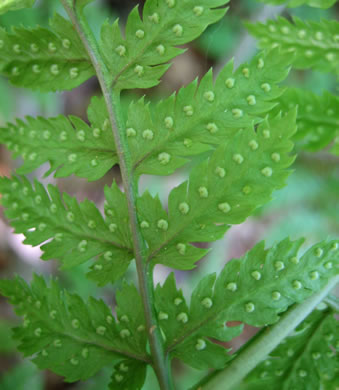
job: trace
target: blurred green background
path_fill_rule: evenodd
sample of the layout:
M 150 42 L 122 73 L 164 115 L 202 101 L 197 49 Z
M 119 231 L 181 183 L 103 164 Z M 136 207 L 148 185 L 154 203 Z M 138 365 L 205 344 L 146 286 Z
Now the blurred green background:
M 265 238 L 267 246 L 289 235 L 293 239 L 306 236 L 305 249 L 316 241 L 335 237 L 339 232 L 338 181 L 338 159 L 324 151 L 312 154 L 300 152 L 293 167 L 293 172 L 285 188 L 275 193 L 271 202 L 242 224 L 231 228 L 224 239 L 213 244 L 211 253 L 200 262 L 196 270 L 192 272 L 176 272 L 178 283 L 187 294 L 202 275 L 220 270 L 227 260 L 241 256 L 257 242 Z M 229 13 L 220 22 L 212 26 L 198 39 L 186 46 L 189 50 L 177 58 L 159 86 L 150 90 L 131 91 L 123 96 L 125 107 L 132 100 L 144 95 L 155 100 L 167 95 L 193 80 L 197 76 L 201 77 L 211 66 L 218 70 L 235 55 L 236 64 L 249 58 L 256 52 L 254 43 L 247 45 L 248 36 L 242 22 L 261 18 L 266 15 L 282 14 L 287 17 L 295 15 L 303 19 L 319 20 L 323 18 L 338 19 L 339 6 L 326 10 L 303 7 L 287 10 L 280 7 L 268 7 L 251 0 L 231 0 Z M 62 379 L 50 372 L 39 372 L 35 366 L 15 351 L 15 343 L 11 341 L 11 328 L 18 321 L 6 301 L 0 297 L 0 390 L 56 390 L 70 388 L 82 390 L 105 390 L 109 381 L 110 368 L 86 383 L 65 384 Z M 33 272 L 57 275 L 66 288 L 79 292 L 84 298 L 92 294 L 103 297 L 109 304 L 114 304 L 114 291 L 119 285 L 99 289 L 84 277 L 85 265 L 67 272 L 59 272 L 57 262 L 44 262 L 39 259 L 40 250 L 21 245 L 22 237 L 13 235 L 2 215 L 0 207 L 0 278 L 12 277 L 15 272 L 29 280 Z M 86 109 L 91 95 L 100 93 L 96 80 L 92 79 L 73 91 L 53 94 L 43 94 L 13 87 L 4 79 L 0 77 L 0 126 L 14 118 L 29 115 L 53 116 L 61 113 L 78 115 L 86 119 Z M 57 0 L 41 0 L 31 9 L 7 13 L 0 17 L 0 26 L 7 29 L 15 25 L 33 26 L 39 24 L 47 27 L 49 18 L 55 11 L 65 14 Z M 74 177 L 60 180 L 50 177 L 42 181 L 57 183 L 61 189 L 81 199 L 87 197 L 101 205 L 103 201 L 103 185 L 112 183 L 113 177 L 119 181 L 119 170 L 115 168 L 98 182 L 90 183 Z M 98 35 L 101 23 L 107 18 L 113 21 L 118 16 L 123 24 L 130 9 L 138 3 L 142 5 L 144 1 L 128 0 L 98 0 L 86 10 L 92 27 Z M 285 85 L 301 86 L 319 94 L 326 90 L 336 93 L 335 79 L 332 75 L 309 71 L 292 71 Z M 162 178 L 142 177 L 141 189 L 149 188 L 152 193 L 159 193 L 164 202 L 170 189 L 184 178 L 187 172 L 183 169 L 173 176 Z M 204 374 L 173 362 L 178 389 L 185 389 Z M 21 162 L 11 160 L 8 152 L 0 145 L 0 175 L 8 175 Z M 254 329 L 246 328 L 245 333 L 230 345 L 236 349 L 253 333 Z M 156 282 L 162 282 L 170 270 L 157 266 L 155 278 Z M 153 373 L 149 372 L 145 389 L 158 389 Z M 128 279 L 135 280 L 135 271 L 132 265 L 127 274 Z M 42 168 L 33 175 L 41 179 L 46 169 Z

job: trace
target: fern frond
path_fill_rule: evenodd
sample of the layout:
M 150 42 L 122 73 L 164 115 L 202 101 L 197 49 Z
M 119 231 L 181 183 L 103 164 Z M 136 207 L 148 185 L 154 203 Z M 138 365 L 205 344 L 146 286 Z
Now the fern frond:
M 317 151 L 325 147 L 332 142 L 334 138 L 338 135 L 339 119 L 338 106 L 339 108 L 339 97 L 333 95 L 325 91 L 321 97 L 307 90 L 292 88 L 288 88 L 286 92 L 278 99 L 279 104 L 278 109 L 287 112 L 291 107 L 298 106 L 297 125 L 297 131 L 294 138 L 299 144 L 303 148 L 310 151 Z
M 188 0 L 184 2 L 176 0 L 148 0 L 143 9 L 141 18 L 138 7 L 134 8 L 129 15 L 124 36 L 121 32 L 118 19 L 113 24 L 105 23 L 102 28 L 101 35 L 101 45 L 104 58 L 112 76 L 112 81 L 116 89 L 147 88 L 153 87 L 159 83 L 159 79 L 170 66 L 164 64 L 177 55 L 181 54 L 184 50 L 174 47 L 191 41 L 196 38 L 211 24 L 216 22 L 224 16 L 228 9 L 214 9 L 228 3 L 230 0 L 200 0 L 198 6 L 195 0 Z
M 162 286 L 157 285 L 155 292 L 155 306 L 158 312 L 158 316 L 159 324 L 165 336 L 166 347 L 171 348 L 183 332 L 183 328 L 186 329 L 195 326 L 199 327 L 202 320 L 211 321 L 205 317 L 207 307 L 214 302 L 208 297 L 212 297 L 212 289 L 216 278 L 215 274 L 206 276 L 192 295 L 191 310 L 189 307 L 183 295 L 182 291 L 177 289 L 175 281 L 174 275 L 172 272 Z M 184 349 L 181 349 L 181 354 L 174 355 L 190 365 L 198 369 L 221 368 L 231 358 L 227 353 L 229 350 L 208 340 L 207 336 L 222 341 L 228 341 L 239 335 L 242 332 L 243 326 L 227 327 L 222 319 L 213 318 L 213 324 L 211 322 L 194 334 L 197 337 L 191 337 L 187 336 L 185 343 L 186 355 Z M 203 285 L 205 296 L 200 297 L 199 306 L 196 306 L 196 300 Z M 205 299 L 204 304 L 200 304 L 203 299 Z
M 240 128 L 251 127 L 260 121 L 259 115 L 266 114 L 276 105 L 273 100 L 281 95 L 282 91 L 277 84 L 287 77 L 290 58 L 281 58 L 278 54 L 278 50 L 274 50 L 267 53 L 263 52 L 254 57 L 249 64 L 244 64 L 234 72 L 232 61 L 227 64 L 214 83 L 212 72 L 208 72 L 197 87 L 197 80 L 180 90 L 177 95 L 173 95 L 154 106 L 145 103 L 143 99 L 130 105 L 126 132 L 129 142 L 134 168 L 138 174 L 168 175 L 187 162 L 187 157 L 205 152 L 229 141 Z
M 25 121 L 17 120 L 15 124 L 9 124 L 4 128 L 0 128 L 0 142 L 6 144 L 13 153 L 14 157 L 22 157 L 24 161 L 23 165 L 16 171 L 20 174 L 26 174 L 39 167 L 46 162 L 50 162 L 50 170 L 45 174 L 47 175 L 56 170 L 55 177 L 65 177 L 74 174 L 92 181 L 101 178 L 114 165 L 118 162 L 117 154 L 105 107 L 101 98 L 94 97 L 88 109 L 88 115 L 91 127 L 79 118 L 74 116 L 67 118 L 63 116 L 48 119 L 27 117 Z
M 84 302 L 81 297 L 63 290 L 55 280 L 51 280 L 48 286 L 42 277 L 35 275 L 30 286 L 20 276 L 13 280 L 0 280 L 0 293 L 9 298 L 11 303 L 15 308 L 16 313 L 24 319 L 22 325 L 14 329 L 14 338 L 19 341 L 19 350 L 26 356 L 35 356 L 33 360 L 40 369 L 49 369 L 62 376 L 69 382 L 86 379 L 92 376 L 104 366 L 129 358 L 140 360 L 144 362 L 148 360 L 146 349 L 146 333 L 136 329 L 145 326 L 140 296 L 134 286 L 125 285 L 121 292 L 128 298 L 117 301 L 119 313 L 118 317 L 121 322 L 116 322 L 111 309 L 101 300 L 97 300 L 91 297 L 88 302 Z M 124 311 L 124 306 L 127 299 L 131 299 L 129 306 L 133 303 L 133 310 L 128 310 L 128 318 Z
M 161 326 L 166 338 L 166 348 L 174 356 L 197 368 L 221 367 L 229 358 L 224 349 L 218 352 L 217 346 L 209 342 L 208 338 L 224 341 L 240 334 L 242 327 L 228 328 L 225 324 L 229 321 L 238 321 L 258 327 L 274 323 L 279 319 L 278 314 L 284 311 L 295 302 L 300 302 L 327 284 L 328 280 L 339 272 L 339 244 L 335 241 L 318 243 L 307 251 L 300 259 L 298 253 L 303 240 L 293 241 L 286 239 L 269 249 L 265 250 L 263 242 L 259 243 L 242 258 L 233 260 L 226 264 L 219 276 L 208 275 L 202 279 L 192 294 L 190 308 L 186 303 L 181 291 L 177 291 L 173 276 L 169 277 L 163 286 L 157 286 L 156 293 L 156 307 Z M 211 358 L 214 353 L 216 358 Z
M 133 360 L 124 360 L 126 361 L 119 362 L 114 368 L 110 383 L 108 387 L 109 390 L 120 390 L 122 389 L 141 390 L 144 384 L 146 377 L 147 365 L 141 361 Z
M 56 13 L 50 22 L 51 30 L 43 28 L 27 29 L 22 27 L 14 28 L 10 34 L 0 27 L 0 73 L 8 77 L 11 82 L 18 86 L 27 87 L 47 92 L 48 91 L 71 89 L 81 84 L 95 74 L 89 58 L 82 44 L 71 23 Z
M 193 269 L 193 264 L 206 254 L 207 251 L 191 246 L 189 242 L 214 241 L 222 237 L 230 224 L 237 224 L 243 222 L 256 208 L 269 200 L 274 189 L 283 187 L 289 172 L 286 168 L 290 166 L 294 159 L 289 153 L 294 145 L 289 139 L 295 131 L 295 123 L 296 111 L 292 110 L 287 116 L 267 119 L 262 122 L 256 132 L 252 129 L 240 131 L 229 140 L 228 144 L 219 146 L 209 159 L 192 169 L 189 180 L 172 190 L 169 196 L 168 215 L 163 209 L 159 200 L 146 192 L 140 197 L 137 204 L 140 226 L 149 248 L 148 261 L 179 269 Z
M 338 322 L 330 310 L 315 310 L 306 320 L 299 325 L 297 329 L 276 348 L 265 361 L 258 365 L 245 379 L 243 384 L 237 388 L 240 390 L 260 390 L 264 387 L 277 390 L 298 389 L 318 390 L 319 389 L 329 390 L 334 389 L 339 383 L 337 374 L 339 345 L 336 339 L 339 329 Z
M 64 268 L 71 268 L 97 256 L 101 257 L 93 266 L 89 276 L 102 285 L 108 282 L 113 282 L 123 275 L 134 256 L 132 252 L 129 232 L 127 204 L 125 197 L 114 182 L 111 188 L 105 187 L 105 193 L 107 200 L 106 213 L 108 218 L 104 219 L 94 204 L 86 199 L 81 204 L 64 192 L 63 197 L 54 185 L 48 185 L 48 193 L 42 185 L 36 181 L 34 187 L 25 177 L 9 179 L 5 178 L 0 178 L 0 193 L 2 193 L 2 204 L 6 207 L 5 214 L 10 221 L 16 232 L 24 234 L 26 238 L 23 243 L 36 246 L 48 241 L 41 248 L 43 252 L 42 259 L 46 260 L 58 258 L 62 263 Z
M 285 5 L 285 4 L 289 7 L 298 7 L 302 5 L 306 5 L 317 8 L 321 8 L 324 9 L 329 8 L 335 4 L 338 0 L 258 0 L 258 1 L 269 4 L 276 5 Z
M 308 21 L 304 21 L 294 17 L 294 23 L 289 22 L 284 18 L 279 17 L 277 20 L 271 20 L 266 23 L 248 24 L 246 25 L 251 34 L 255 36 L 259 41 L 259 47 L 264 48 L 280 47 L 283 53 L 294 54 L 294 58 L 293 67 L 300 69 L 306 69 L 310 68 L 324 72 L 330 72 L 339 75 L 339 23 L 335 21 L 324 20 L 320 22 Z
M 1 4 L 0 5 L 0 15 L 6 13 L 6 12 L 20 9 L 24 8 L 28 8 L 33 6 L 35 2 L 35 0 L 2 0 Z

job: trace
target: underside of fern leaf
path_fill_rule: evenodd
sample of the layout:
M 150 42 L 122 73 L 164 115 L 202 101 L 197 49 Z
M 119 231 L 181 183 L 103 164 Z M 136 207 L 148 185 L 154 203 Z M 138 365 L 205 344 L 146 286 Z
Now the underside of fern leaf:
M 259 390 L 264 386 L 278 390 L 299 389 L 319 390 L 319 388 L 328 389 L 334 389 L 339 385 L 338 376 L 338 354 L 339 346 L 335 336 L 338 335 L 338 323 L 332 310 L 321 307 L 316 310 L 303 322 L 271 353 L 269 357 L 256 368 L 244 381 L 243 385 L 238 387 L 239 390 Z
M 43 278 L 35 275 L 31 284 L 27 284 L 22 278 L 18 277 L 14 280 L 0 280 L 0 291 L 2 295 L 9 297 L 18 315 L 23 317 L 23 323 L 18 327 L 14 329 L 14 338 L 19 341 L 19 349 L 26 356 L 34 356 L 34 362 L 42 369 L 50 369 L 62 376 L 69 382 L 86 379 L 92 376 L 103 367 L 123 361 L 127 358 L 145 363 L 149 361 L 146 350 L 146 343 L 145 322 L 139 295 L 135 287 L 126 284 L 117 296 L 117 322 L 110 308 L 102 301 L 91 298 L 86 304 L 80 296 L 63 291 L 57 282 L 52 279 L 48 285 Z
M 339 63 L 339 50 L 338 46 L 339 38 L 339 22 L 326 20 L 320 22 L 304 21 L 295 17 L 292 23 L 284 18 L 279 17 L 277 20 L 271 20 L 265 23 L 249 24 L 246 25 L 252 35 L 259 39 L 259 46 L 264 49 L 278 47 L 287 55 L 288 53 L 294 56 L 293 66 L 299 69 L 306 69 L 310 68 L 324 72 L 331 72 L 338 75 Z
M 249 128 L 261 121 L 261 117 L 269 112 L 277 104 L 271 101 L 282 95 L 283 91 L 278 85 L 288 75 L 288 67 L 291 61 L 287 56 L 283 59 L 278 56 L 278 49 L 267 52 L 263 52 L 254 57 L 249 64 L 244 63 L 237 70 L 233 71 L 233 61 L 229 62 L 223 69 L 214 84 L 212 71 L 208 72 L 197 86 L 197 80 L 180 90 L 177 95 L 173 95 L 157 104 L 145 104 L 144 99 L 131 104 L 128 115 L 126 133 L 133 158 L 133 166 L 137 174 L 169 175 L 186 163 L 189 156 L 201 154 L 231 139 L 240 128 Z
M 25 121 L 17 120 L 16 124 L 9 124 L 5 127 L 0 129 L 0 141 L 6 144 L 13 153 L 13 157 L 22 157 L 25 163 L 16 171 L 20 174 L 26 174 L 37 168 L 46 162 L 50 162 L 50 169 L 45 175 L 55 171 L 55 177 L 64 177 L 74 174 L 92 181 L 100 179 L 114 165 L 118 162 L 117 154 L 113 137 L 110 127 L 107 111 L 104 105 L 103 99 L 94 97 L 88 108 L 88 116 L 91 126 L 87 125 L 83 120 L 74 116 L 67 118 L 63 116 L 48 119 L 27 117 Z
M 285 5 L 285 4 L 289 7 L 298 7 L 302 5 L 307 5 L 313 7 L 327 9 L 325 8 L 329 8 L 335 4 L 338 0 L 258 0 L 261 2 L 270 4 L 275 5 Z
M 279 104 L 277 109 L 287 113 L 292 105 L 298 106 L 297 125 L 297 131 L 294 138 L 298 146 L 313 152 L 320 150 L 332 143 L 339 134 L 338 126 L 339 124 L 339 114 L 338 110 L 339 104 L 339 97 L 326 92 L 321 97 L 309 91 L 301 89 L 289 88 L 278 100 Z M 335 146 L 331 150 L 335 155 L 336 151 Z
M 81 84 L 94 74 L 93 68 L 77 34 L 75 32 L 71 23 L 56 13 L 50 22 L 51 30 L 39 27 L 34 29 L 14 28 L 10 33 L 0 27 L 0 73 L 8 77 L 11 82 L 16 85 L 40 90 L 45 92 L 58 90 L 71 89 Z
M 104 51 L 104 56 L 109 68 L 113 85 L 116 89 L 149 88 L 159 83 L 159 79 L 169 67 L 164 63 L 183 52 L 183 50 L 175 47 L 191 41 L 196 38 L 206 29 L 208 25 L 216 22 L 224 16 L 227 9 L 214 9 L 228 3 L 229 0 L 200 0 L 198 6 L 192 1 L 165 0 L 167 1 L 148 0 L 143 8 L 141 20 L 138 7 L 134 8 L 129 15 L 126 26 L 124 37 L 121 32 L 118 19 L 113 24 L 105 23 L 102 28 L 101 35 L 101 44 Z
M 138 209 L 140 225 L 148 245 L 148 262 L 159 263 L 178 269 L 190 269 L 196 261 L 206 254 L 206 250 L 196 248 L 188 243 L 203 241 L 207 242 L 214 241 L 222 237 L 230 224 L 237 224 L 243 222 L 257 207 L 262 205 L 270 199 L 272 191 L 283 186 L 289 173 L 287 169 L 295 159 L 289 154 L 293 145 L 289 138 L 295 133 L 295 118 L 296 112 L 292 110 L 289 114 L 283 117 L 268 118 L 261 123 L 256 132 L 251 128 L 240 131 L 227 143 L 217 148 L 210 158 L 194 168 L 188 181 L 173 189 L 169 196 L 168 209 L 168 215 L 163 209 L 159 200 L 146 192 L 138 199 Z
M 130 238 L 126 200 L 116 184 L 105 189 L 107 203 L 105 208 L 106 218 L 104 219 L 93 203 L 87 200 L 79 204 L 75 199 L 64 193 L 62 198 L 58 189 L 52 185 L 48 185 L 48 191 L 36 180 L 34 187 L 25 177 L 10 179 L 4 178 L 0 179 L 0 190 L 3 195 L 2 204 L 7 208 L 6 215 L 17 233 L 22 233 L 26 236 L 25 244 L 36 246 L 46 242 L 41 248 L 43 252 L 42 259 L 47 260 L 56 258 L 62 262 L 64 268 L 71 268 L 95 257 L 100 256 L 99 260 L 92 266 L 92 270 L 88 275 L 102 285 L 116 280 L 122 277 L 134 256 L 132 250 Z
M 276 85 L 287 77 L 290 58 L 280 60 L 277 49 L 267 53 L 263 52 L 255 57 L 250 64 L 244 64 L 234 73 L 232 61 L 222 71 L 214 86 L 211 71 L 202 79 L 198 88 L 196 82 L 180 90 L 177 96 L 173 96 L 157 104 L 145 104 L 143 99 L 130 105 L 127 121 L 126 131 L 132 156 L 134 169 L 137 174 L 146 174 L 169 175 L 187 162 L 187 158 L 211 150 L 221 143 L 226 143 L 240 128 L 251 127 L 261 121 L 261 117 L 270 111 L 276 105 L 275 101 L 284 91 Z M 68 119 L 61 117 L 48 119 L 40 118 L 26 118 L 26 122 L 18 119 L 16 124 L 9 124 L 4 128 L 0 128 L 0 140 L 6 144 L 16 157 L 21 156 L 25 163 L 19 168 L 18 173 L 25 174 L 35 169 L 45 162 L 50 162 L 51 167 L 49 172 L 56 171 L 55 177 L 64 177 L 72 174 L 92 180 L 97 180 L 107 172 L 118 160 L 113 136 L 109 128 L 108 114 L 102 99 L 93 98 L 88 110 L 88 116 L 91 123 L 91 128 L 79 118 L 72 116 Z
M 16 85 L 46 92 L 76 88 L 92 76 L 96 76 L 104 96 L 92 98 L 88 108 L 88 123 L 75 116 L 19 119 L 0 128 L 0 139 L 23 163 L 12 178 L 0 177 L 1 204 L 14 231 L 25 236 L 25 244 L 41 247 L 43 260 L 58 259 L 66 270 L 94 259 L 87 276 L 101 286 L 123 279 L 129 265 L 135 259 L 139 288 L 124 281 L 116 292 L 114 308 L 92 297 L 86 302 L 78 295 L 64 290 L 59 282 L 34 275 L 30 285 L 21 278 L 0 281 L 0 293 L 7 297 L 23 321 L 13 332 L 21 351 L 42 369 L 50 369 L 70 382 L 86 380 L 106 366 L 111 370 L 110 390 L 138 390 L 143 387 L 148 365 L 153 367 L 162 390 L 173 389 L 169 364 L 174 357 L 199 370 L 214 369 L 217 376 L 237 363 L 252 340 L 239 351 L 240 358 L 222 345 L 240 335 L 245 325 L 275 329 L 296 309 L 309 305 L 299 323 L 312 311 L 339 279 L 339 241 L 321 241 L 299 256 L 303 238 L 293 242 L 288 238 L 267 249 L 262 241 L 242 257 L 228 262 L 219 274 L 209 274 L 202 278 L 187 301 L 172 272 L 163 284 L 153 285 L 154 266 L 160 264 L 180 270 L 190 270 L 210 250 L 200 248 L 197 243 L 217 241 L 233 225 L 242 223 L 257 209 L 269 201 L 274 191 L 284 186 L 295 158 L 292 140 L 303 141 L 306 149 L 319 150 L 334 140 L 338 133 L 337 97 L 326 92 L 320 97 L 301 90 L 280 87 L 292 67 L 338 73 L 338 23 L 334 21 L 310 22 L 282 19 L 248 26 L 264 50 L 236 69 L 231 60 L 214 80 L 212 71 L 182 88 L 175 94 L 156 103 L 143 97 L 132 102 L 126 113 L 121 106 L 121 90 L 155 87 L 169 67 L 168 61 L 185 51 L 179 46 L 190 42 L 225 15 L 229 0 L 147 0 L 142 9 L 135 7 L 122 27 L 119 20 L 104 22 L 97 41 L 82 9 L 93 0 L 60 0 L 70 20 L 57 14 L 50 20 L 50 28 L 0 30 L 0 72 Z M 338 327 L 331 308 L 322 305 L 275 350 L 280 341 L 298 324 L 289 325 L 283 336 L 259 356 L 257 369 L 252 364 L 242 376 L 241 390 L 256 390 L 266 385 L 278 390 L 300 388 L 334 390 L 338 343 L 333 341 Z M 105 203 L 101 207 L 86 199 L 80 202 L 55 186 L 20 176 L 31 172 L 47 162 L 57 178 L 75 175 L 93 181 L 103 177 L 115 164 L 119 165 L 123 190 L 115 183 L 104 188 Z M 186 180 L 171 190 L 165 208 L 159 197 L 138 190 L 140 175 L 170 175 L 188 162 L 192 163 Z M 266 3 L 329 8 L 336 0 L 261 0 Z M 7 0 L 0 5 L 0 13 L 34 5 L 34 1 Z M 263 365 L 258 363 L 271 352 Z M 232 327 L 230 321 L 241 322 Z
M 211 342 L 210 338 L 222 341 L 227 341 L 238 335 L 242 330 L 241 326 L 229 328 L 225 324 L 230 321 L 237 321 L 258 327 L 276 323 L 279 319 L 278 313 L 286 311 L 288 307 L 297 302 L 301 302 L 306 298 L 326 285 L 329 279 L 339 273 L 339 244 L 335 241 L 318 243 L 299 258 L 298 253 L 303 240 L 293 241 L 286 239 L 266 251 L 263 241 L 258 244 L 242 258 L 228 262 L 218 277 L 214 274 L 205 276 L 192 293 L 190 307 L 186 303 L 182 292 L 177 290 L 173 276 L 169 277 L 163 286 L 158 285 L 156 291 L 156 306 L 160 323 L 166 338 L 166 347 L 170 354 L 199 369 L 223 367 L 230 358 L 225 349 Z

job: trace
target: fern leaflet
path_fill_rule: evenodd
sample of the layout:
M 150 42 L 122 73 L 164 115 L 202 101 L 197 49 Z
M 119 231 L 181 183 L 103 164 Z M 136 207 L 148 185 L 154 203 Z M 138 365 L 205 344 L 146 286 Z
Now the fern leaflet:
M 146 377 L 147 366 L 144 362 L 135 360 L 127 360 L 117 363 L 114 369 L 109 386 L 109 390 L 121 390 L 122 388 L 127 389 L 139 390 L 143 387 Z
M 149 88 L 158 84 L 160 78 L 169 67 L 164 63 L 183 52 L 184 50 L 174 47 L 191 41 L 197 37 L 211 24 L 216 22 L 224 16 L 227 9 L 210 9 L 225 5 L 230 0 L 200 0 L 198 6 L 194 0 L 182 2 L 175 0 L 148 0 L 144 6 L 141 19 L 138 8 L 134 8 L 129 15 L 126 26 L 125 37 L 121 33 L 118 19 L 111 26 L 108 22 L 103 25 L 101 33 L 101 46 L 103 50 L 103 55 L 110 71 L 115 89 Z
M 338 0 L 259 0 L 257 1 L 274 5 L 285 5 L 285 4 L 289 7 L 298 7 L 302 5 L 307 5 L 313 7 L 320 8 L 324 9 L 329 8 L 335 4 Z
M 334 313 L 329 310 L 315 310 L 306 320 L 297 327 L 295 331 L 276 348 L 265 361 L 258 365 L 248 376 L 244 381 L 243 385 L 239 386 L 239 390 L 258 390 L 263 388 L 263 386 L 277 390 L 299 389 L 317 390 L 321 388 L 325 390 L 330 390 L 335 388 L 339 383 L 336 373 L 338 365 L 338 355 L 333 350 L 339 350 L 339 345 L 335 341 L 335 335 L 338 335 L 338 321 L 334 318 Z
M 325 20 L 320 22 L 308 21 L 306 22 L 294 17 L 294 24 L 280 17 L 277 20 L 271 20 L 266 23 L 248 24 L 246 25 L 248 29 L 255 37 L 259 39 L 259 47 L 266 48 L 280 47 L 283 53 L 289 53 L 295 55 L 293 66 L 299 69 L 306 69 L 310 68 L 324 72 L 330 72 L 339 75 L 339 23 L 336 21 L 331 21 Z
M 191 242 L 208 241 L 214 241 L 222 237 L 230 224 L 237 224 L 243 222 L 256 208 L 269 200 L 273 190 L 282 187 L 289 173 L 286 169 L 295 159 L 288 154 L 294 145 L 289 139 L 295 131 L 295 120 L 296 112 L 292 110 L 287 116 L 267 119 L 259 126 L 256 133 L 251 129 L 239 131 L 228 143 L 217 148 L 210 158 L 197 166 L 192 170 L 189 180 L 172 190 L 169 196 L 169 208 L 168 215 L 163 209 L 159 200 L 146 192 L 138 199 L 138 209 L 140 225 L 149 248 L 148 261 L 179 269 L 191 269 L 196 261 L 206 254 L 206 250 L 197 248 L 189 244 Z
M 57 258 L 62 262 L 64 268 L 71 268 L 97 256 L 101 258 L 92 266 L 92 270 L 88 275 L 102 285 L 110 281 L 113 282 L 123 275 L 133 257 L 128 221 L 127 203 L 124 195 L 115 184 L 105 188 L 105 194 L 107 199 L 106 210 L 107 217 L 105 221 L 93 203 L 85 199 L 80 205 L 76 200 L 65 193 L 61 196 L 59 191 L 55 186 L 49 185 L 47 193 L 43 185 L 36 181 L 34 187 L 25 177 L 9 179 L 5 178 L 0 179 L 0 191 L 3 195 L 2 203 L 6 208 L 5 213 L 17 233 L 23 233 L 26 238 L 23 243 L 36 246 L 47 241 L 41 248 L 43 252 L 41 259 L 46 260 Z
M 242 258 L 233 260 L 228 263 L 217 278 L 214 273 L 203 278 L 193 292 L 191 299 L 190 308 L 186 303 L 182 293 L 176 289 L 173 276 L 169 277 L 163 286 L 157 286 L 156 293 L 156 306 L 158 313 L 159 322 L 166 336 L 166 346 L 171 355 L 198 369 L 222 367 L 230 357 L 225 354 L 226 350 L 210 342 L 208 338 L 225 341 L 239 334 L 241 327 L 229 328 L 224 324 L 229 321 L 238 321 L 258 327 L 275 323 L 279 319 L 278 314 L 284 311 L 295 302 L 301 302 L 313 293 L 321 289 L 333 275 L 338 274 L 339 267 L 339 245 L 337 241 L 319 243 L 308 250 L 301 258 L 297 257 L 303 239 L 292 242 L 286 239 L 266 251 L 263 242 L 259 243 Z
M 11 82 L 17 86 L 28 87 L 32 89 L 38 89 L 45 92 L 58 90 L 71 89 L 81 84 L 95 74 L 87 54 L 82 44 L 71 23 L 56 13 L 50 22 L 51 30 L 39 27 L 34 29 L 14 28 L 11 33 L 6 32 L 3 28 L 0 28 L 0 73 L 8 77 Z
M 294 138 L 302 148 L 311 151 L 318 151 L 330 144 L 337 135 L 339 135 L 338 131 L 339 121 L 338 111 L 339 103 L 339 97 L 333 95 L 328 92 L 324 92 L 322 96 L 316 95 L 309 91 L 295 88 L 289 88 L 278 100 L 279 104 L 278 109 L 287 113 L 291 106 L 298 106 L 297 125 L 298 129 Z M 335 154 L 335 147 L 331 150 Z
M 267 53 L 263 52 L 254 57 L 250 64 L 244 64 L 234 72 L 232 61 L 220 73 L 214 85 L 212 71 L 208 72 L 197 88 L 197 80 L 180 90 L 177 95 L 164 100 L 155 106 L 144 103 L 143 98 L 136 103 L 132 103 L 129 110 L 126 133 L 128 138 L 132 156 L 134 168 L 138 174 L 168 175 L 187 162 L 187 157 L 203 153 L 216 146 L 227 142 L 240 128 L 251 127 L 262 119 L 258 116 L 268 113 L 276 104 L 271 101 L 280 96 L 282 91 L 277 84 L 287 77 L 290 58 L 281 59 L 278 55 L 278 50 L 274 50 Z
M 73 174 L 86 178 L 92 181 L 101 178 L 118 160 L 113 137 L 102 99 L 94 97 L 88 109 L 88 116 L 92 126 L 89 126 L 79 118 L 74 116 L 67 118 L 63 116 L 47 119 L 39 117 L 35 119 L 27 116 L 26 121 L 17 120 L 16 124 L 9 124 L 4 128 L 0 128 L 0 141 L 6 144 L 9 149 L 13 151 L 15 157 L 21 156 L 24 160 L 24 164 L 16 171 L 20 174 L 25 174 L 37 168 L 46 162 L 50 162 L 50 170 L 45 174 L 47 175 L 54 171 L 56 177 L 64 177 Z
M 91 298 L 86 303 L 77 295 L 62 290 L 56 281 L 51 280 L 48 286 L 42 277 L 35 275 L 30 286 L 21 278 L 0 281 L 0 293 L 10 298 L 10 302 L 15 306 L 16 313 L 24 319 L 22 325 L 14 329 L 14 337 L 20 342 L 19 349 L 26 356 L 35 355 L 34 362 L 41 369 L 50 369 L 62 376 L 69 382 L 88 379 L 104 366 L 130 358 L 140 360 L 144 362 L 148 360 L 146 349 L 146 332 L 136 330 L 144 329 L 144 320 L 140 297 L 135 287 L 130 285 L 125 285 L 121 292 L 121 296 L 117 296 L 117 307 L 119 322 L 115 320 L 111 310 L 103 301 Z M 130 298 L 130 302 L 126 308 L 126 303 Z

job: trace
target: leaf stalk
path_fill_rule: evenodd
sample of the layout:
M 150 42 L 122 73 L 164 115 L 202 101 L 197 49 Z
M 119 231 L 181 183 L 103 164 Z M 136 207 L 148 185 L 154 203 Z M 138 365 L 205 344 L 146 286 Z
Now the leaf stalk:
M 79 35 L 82 42 L 90 58 L 99 81 L 107 108 L 119 159 L 119 164 L 126 197 L 127 201 L 138 277 L 139 287 L 143 305 L 149 342 L 153 359 L 152 364 L 158 379 L 161 390 L 169 390 L 173 388 L 170 374 L 168 358 L 165 353 L 164 349 L 162 336 L 158 324 L 156 314 L 153 303 L 154 299 L 153 296 L 154 292 L 152 268 L 146 264 L 145 255 L 147 251 L 144 239 L 141 233 L 139 226 L 136 208 L 136 200 L 138 191 L 137 178 L 133 172 L 132 161 L 130 154 L 125 132 L 125 124 L 123 119 L 120 101 L 120 90 L 111 90 L 111 78 L 107 67 L 100 52 L 100 48 L 85 18 L 76 6 L 70 6 L 68 0 L 60 0 Z
M 246 376 L 250 372 L 274 350 L 314 309 L 330 292 L 339 282 L 339 274 L 331 279 L 325 287 L 301 303 L 294 306 L 284 314 L 276 324 L 271 327 L 268 327 L 244 347 L 239 354 L 225 369 L 214 372 L 206 377 L 190 390 L 194 390 L 203 388 L 203 390 L 234 390 L 236 385 L 238 385 Z

